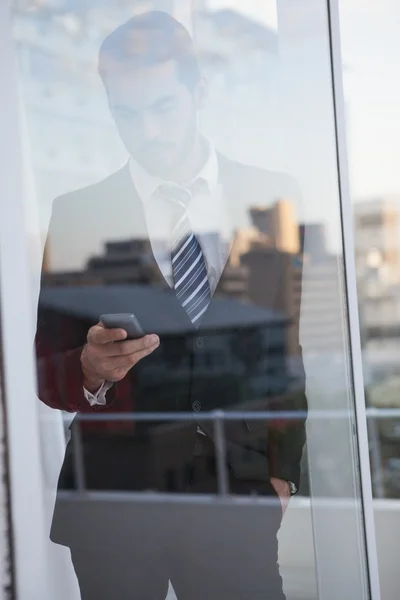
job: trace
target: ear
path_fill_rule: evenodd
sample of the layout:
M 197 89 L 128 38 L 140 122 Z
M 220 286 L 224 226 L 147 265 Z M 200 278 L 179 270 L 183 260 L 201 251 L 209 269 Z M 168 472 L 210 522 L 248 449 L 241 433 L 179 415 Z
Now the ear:
M 197 84 L 194 94 L 197 109 L 200 110 L 205 108 L 207 102 L 208 96 L 208 85 L 206 80 L 202 77 Z

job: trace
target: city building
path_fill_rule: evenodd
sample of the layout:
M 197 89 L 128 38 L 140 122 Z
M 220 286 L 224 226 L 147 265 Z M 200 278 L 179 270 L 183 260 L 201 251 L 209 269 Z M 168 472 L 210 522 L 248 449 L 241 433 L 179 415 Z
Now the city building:
M 323 261 L 313 262 L 308 260 L 306 255 L 303 271 L 301 302 L 301 338 L 303 346 L 305 345 L 309 353 L 321 358 L 328 355 L 332 358 L 341 354 L 343 341 L 342 339 L 343 333 L 338 324 L 342 318 L 342 307 L 339 302 L 340 294 L 340 289 L 343 284 L 341 280 L 343 271 L 342 258 L 334 255 L 328 255 Z
M 233 273 L 241 267 L 245 269 L 246 276 L 247 296 L 250 301 L 256 305 L 283 312 L 289 320 L 299 313 L 301 292 L 301 276 L 302 258 L 299 259 L 300 241 L 299 228 L 296 221 L 295 207 L 290 200 L 278 199 L 271 207 L 253 206 L 249 207 L 249 214 L 252 226 L 238 229 L 235 234 L 230 257 L 230 264 Z M 287 341 L 288 355 L 296 355 L 298 351 L 298 332 L 289 327 L 287 333 Z M 269 283 L 275 281 L 277 277 L 285 282 L 280 288 L 281 293 L 277 294 L 274 286 Z
M 231 261 L 246 266 L 248 273 L 248 298 L 257 305 L 283 311 L 290 318 L 301 310 L 301 336 L 306 342 L 308 353 L 315 356 L 330 352 L 340 353 L 342 332 L 336 325 L 341 317 L 341 307 L 337 301 L 340 284 L 341 262 L 340 257 L 329 253 L 326 246 L 325 227 L 318 223 L 297 226 L 293 205 L 288 201 L 280 200 L 271 208 L 251 207 L 250 212 L 253 228 L 238 230 L 233 247 Z M 288 355 L 295 355 L 298 351 L 298 332 L 288 327 Z M 274 288 L 266 283 L 275 279 L 277 275 L 285 281 L 281 294 L 276 294 Z
M 248 290 L 249 286 L 249 271 L 244 265 L 232 266 L 231 264 L 227 264 L 222 274 L 219 287 L 221 294 L 238 300 L 246 303 L 249 299 L 249 294 Z
M 400 334 L 400 226 L 399 198 L 389 197 L 365 199 L 354 204 L 355 251 L 360 317 L 363 327 L 363 338 L 364 359 L 371 383 L 378 385 L 384 373 L 394 376 L 400 371 L 395 349 L 399 342 Z
M 150 240 L 136 239 L 106 242 L 103 254 L 91 256 L 82 270 L 60 271 L 47 271 L 43 278 L 43 284 L 49 287 L 55 286 L 57 287 L 77 285 L 83 286 L 92 285 L 113 285 L 127 283 L 157 283 L 160 279 L 160 272 L 149 266 L 150 262 L 151 249 Z
M 299 228 L 301 253 L 305 252 L 305 240 L 306 242 L 306 251 L 309 256 L 311 261 L 314 263 L 325 259 L 328 253 L 326 234 L 326 226 L 321 223 L 309 223 L 305 224 L 300 224 Z
M 354 206 L 355 251 L 357 275 L 359 279 L 368 278 L 368 272 L 372 269 L 378 277 L 379 281 L 384 285 L 398 284 L 400 280 L 400 254 L 399 199 L 392 198 L 388 199 L 384 198 L 372 198 L 356 202 Z
M 264 232 L 263 234 L 257 227 L 253 226 L 251 227 L 246 227 L 240 228 L 235 232 L 230 255 L 229 262 L 232 267 L 236 267 L 240 266 L 242 256 L 251 250 L 255 246 L 268 247 L 273 243 Z
M 295 254 L 299 252 L 300 246 L 299 228 L 294 205 L 291 200 L 282 199 L 278 199 L 272 207 L 268 207 L 254 206 L 250 208 L 250 216 L 253 224 L 259 231 L 270 239 L 273 246 L 280 251 Z

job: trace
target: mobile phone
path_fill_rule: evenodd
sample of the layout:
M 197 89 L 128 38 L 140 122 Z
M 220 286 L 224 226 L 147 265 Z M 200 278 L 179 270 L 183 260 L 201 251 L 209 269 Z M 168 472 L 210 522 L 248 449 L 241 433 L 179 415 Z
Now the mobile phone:
M 122 313 L 120 314 L 105 314 L 100 317 L 100 320 L 104 327 L 108 329 L 124 329 L 127 333 L 127 340 L 131 340 L 138 339 L 144 336 L 145 334 L 136 316 L 132 313 Z

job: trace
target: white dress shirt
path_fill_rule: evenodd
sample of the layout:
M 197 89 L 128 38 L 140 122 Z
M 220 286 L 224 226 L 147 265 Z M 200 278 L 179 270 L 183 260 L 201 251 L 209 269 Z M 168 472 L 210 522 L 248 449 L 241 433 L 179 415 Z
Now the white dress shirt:
M 154 257 L 162 274 L 170 287 L 173 288 L 173 280 L 171 258 L 171 242 L 176 212 L 173 195 L 166 197 L 166 188 L 171 187 L 182 191 L 189 221 L 192 229 L 200 243 L 207 268 L 211 294 L 214 293 L 228 257 L 233 232 L 219 178 L 218 158 L 214 147 L 209 142 L 207 160 L 197 175 L 188 184 L 181 186 L 151 175 L 132 158 L 129 165 L 132 180 L 143 206 L 148 233 Z M 112 387 L 112 383 L 106 381 L 95 395 L 84 389 L 84 394 L 90 405 L 106 405 L 106 392 Z M 200 180 L 206 184 L 202 186 L 192 186 Z M 191 186 L 194 192 L 189 191 Z

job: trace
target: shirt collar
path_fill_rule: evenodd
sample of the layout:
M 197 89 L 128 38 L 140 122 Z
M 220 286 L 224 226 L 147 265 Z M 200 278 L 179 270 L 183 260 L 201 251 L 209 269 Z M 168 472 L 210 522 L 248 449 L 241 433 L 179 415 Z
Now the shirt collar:
M 156 176 L 153 176 L 131 157 L 129 160 L 129 165 L 130 175 L 136 189 L 142 201 L 145 202 L 149 200 L 160 186 L 166 184 L 177 185 L 173 183 Z M 211 194 L 217 186 L 219 175 L 218 158 L 215 148 L 211 142 L 207 142 L 208 148 L 208 153 L 206 161 L 203 166 L 193 180 L 180 187 L 188 186 L 195 181 L 202 178 L 207 184 Z

